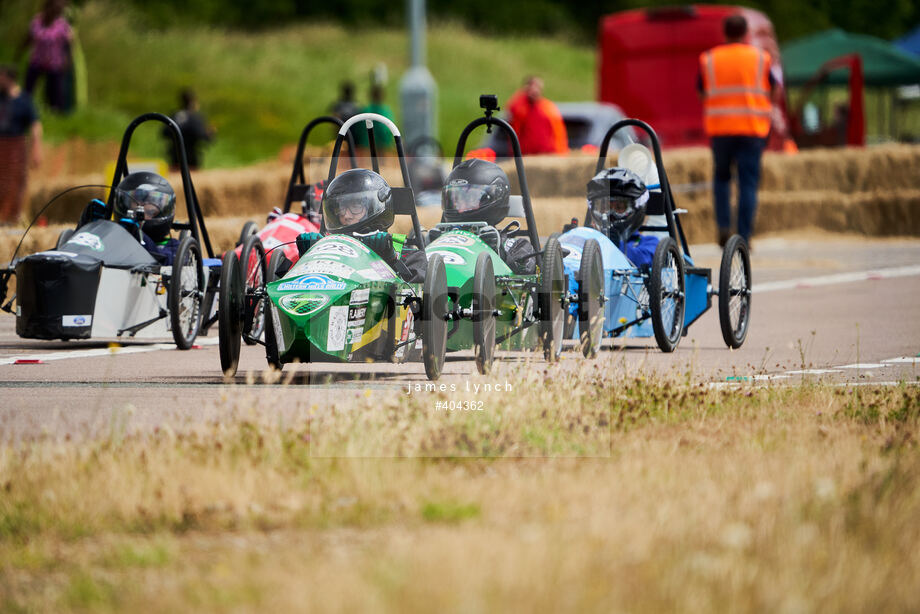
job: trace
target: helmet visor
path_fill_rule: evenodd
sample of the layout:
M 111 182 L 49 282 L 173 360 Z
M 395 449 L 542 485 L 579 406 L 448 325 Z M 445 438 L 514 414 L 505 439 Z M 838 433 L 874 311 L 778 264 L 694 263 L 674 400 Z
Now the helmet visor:
M 445 185 L 442 192 L 442 205 L 445 210 L 460 213 L 471 213 L 477 211 L 491 203 L 497 201 L 501 194 L 501 187 L 496 183 L 481 185 L 465 183 Z
M 159 189 L 155 186 L 148 184 L 143 184 L 130 190 L 119 190 L 118 199 L 121 205 L 121 213 L 142 208 L 146 220 L 153 219 L 171 211 L 171 206 L 174 201 L 175 196 Z
M 384 210 L 385 204 L 381 197 L 381 190 L 368 190 L 357 192 L 334 195 L 326 194 L 323 205 L 326 226 L 331 230 L 335 230 L 356 224 Z

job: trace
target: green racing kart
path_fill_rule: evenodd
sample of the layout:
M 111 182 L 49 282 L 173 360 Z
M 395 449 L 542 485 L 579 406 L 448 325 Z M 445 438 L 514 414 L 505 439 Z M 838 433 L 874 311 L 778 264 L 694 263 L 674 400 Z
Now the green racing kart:
M 245 322 L 264 305 L 267 317 L 263 340 L 247 340 L 264 344 L 268 365 L 277 369 L 290 362 L 423 362 L 428 379 L 435 380 L 440 376 L 445 357 L 448 319 L 450 313 L 445 266 L 441 254 L 428 257 L 427 271 L 423 283 L 410 283 L 400 278 L 389 264 L 360 240 L 345 234 L 331 234 L 320 239 L 279 279 L 276 274 L 279 257 L 261 258 L 265 283 L 253 288 L 245 288 L 238 258 L 232 250 L 224 257 L 219 302 L 219 342 L 222 371 L 229 376 L 236 372 Z M 328 180 L 334 180 L 342 142 L 353 124 L 364 121 L 367 128 L 374 171 L 379 172 L 372 128 L 375 122 L 384 123 L 393 134 L 405 188 L 393 187 L 391 204 L 394 214 L 411 216 L 413 232 L 404 249 L 425 250 L 399 131 L 393 122 L 378 114 L 364 113 L 351 118 L 340 128 L 334 147 Z

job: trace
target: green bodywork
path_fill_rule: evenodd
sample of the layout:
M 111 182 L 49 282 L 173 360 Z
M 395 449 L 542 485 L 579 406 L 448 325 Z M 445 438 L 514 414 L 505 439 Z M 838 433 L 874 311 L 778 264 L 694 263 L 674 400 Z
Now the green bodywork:
M 425 248 L 429 258 L 434 254 L 440 254 L 444 260 L 449 291 L 456 289 L 461 309 L 471 309 L 474 276 L 477 259 L 480 253 L 487 252 L 491 257 L 496 284 L 497 307 L 500 312 L 496 322 L 496 338 L 501 349 L 510 350 L 524 350 L 538 347 L 539 331 L 535 290 L 539 279 L 537 275 L 516 275 L 496 252 L 475 233 L 460 229 L 448 229 Z M 447 351 L 469 350 L 473 348 L 473 322 L 466 318 L 451 322 L 448 332 Z
M 341 234 L 322 238 L 305 253 L 282 279 L 266 284 L 270 302 L 268 326 L 273 324 L 280 362 L 331 362 L 392 360 L 398 362 L 421 359 L 421 340 L 416 337 L 413 314 L 406 301 L 421 295 L 421 285 L 404 283 L 379 256 L 356 239 Z

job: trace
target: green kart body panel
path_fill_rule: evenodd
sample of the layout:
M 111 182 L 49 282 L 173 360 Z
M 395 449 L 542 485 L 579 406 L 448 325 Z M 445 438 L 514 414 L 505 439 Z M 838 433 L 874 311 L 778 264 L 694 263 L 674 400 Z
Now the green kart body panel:
M 455 292 L 460 309 L 470 309 L 472 305 L 473 284 L 477 257 L 484 252 L 491 257 L 496 285 L 498 315 L 496 319 L 496 331 L 497 347 L 506 350 L 530 350 L 539 347 L 539 322 L 536 318 L 536 290 L 538 283 L 538 275 L 516 275 L 494 250 L 476 234 L 462 229 L 450 228 L 427 245 L 425 254 L 440 254 L 444 260 L 449 292 Z M 473 323 L 468 317 L 452 322 L 448 332 L 447 351 L 469 350 L 474 349 Z
M 414 315 L 407 303 L 421 295 L 421 285 L 405 283 L 379 256 L 358 240 L 346 235 L 331 235 L 321 239 L 280 279 L 266 285 L 270 305 L 269 310 L 281 362 L 358 362 L 388 360 L 399 362 L 421 359 L 421 339 L 417 337 Z

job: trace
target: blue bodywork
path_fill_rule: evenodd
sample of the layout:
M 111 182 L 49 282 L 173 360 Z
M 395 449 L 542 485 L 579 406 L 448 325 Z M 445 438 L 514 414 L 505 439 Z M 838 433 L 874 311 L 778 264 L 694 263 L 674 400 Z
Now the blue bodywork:
M 577 227 L 559 236 L 560 245 L 568 252 L 562 260 L 570 294 L 578 294 L 578 284 L 576 276 L 580 266 L 584 243 L 590 239 L 596 240 L 600 247 L 603 262 L 605 295 L 607 299 L 605 306 L 604 336 L 652 337 L 654 333 L 650 316 L 647 287 L 649 270 L 635 266 L 606 235 L 590 227 Z M 690 257 L 684 254 L 685 272 L 685 327 L 689 325 L 710 307 L 710 271 L 706 269 L 696 269 Z M 569 303 L 569 314 L 575 318 L 574 338 L 579 339 L 576 303 Z

